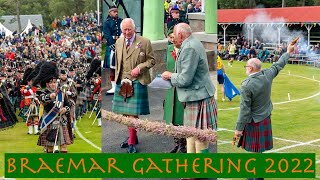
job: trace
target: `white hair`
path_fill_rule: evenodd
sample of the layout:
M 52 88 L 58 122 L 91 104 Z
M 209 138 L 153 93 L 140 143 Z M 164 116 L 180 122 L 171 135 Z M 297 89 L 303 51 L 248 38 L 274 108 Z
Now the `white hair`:
M 187 35 L 191 35 L 192 33 L 191 27 L 187 24 L 185 23 L 180 23 L 182 24 L 178 24 L 175 28 L 176 28 L 176 32 L 178 33 L 182 33 Z
M 131 24 L 133 29 L 135 30 L 136 28 L 134 21 L 132 18 L 125 18 L 125 20 L 124 18 L 120 24 L 121 31 L 123 28 L 123 24 L 125 21 L 129 21 Z

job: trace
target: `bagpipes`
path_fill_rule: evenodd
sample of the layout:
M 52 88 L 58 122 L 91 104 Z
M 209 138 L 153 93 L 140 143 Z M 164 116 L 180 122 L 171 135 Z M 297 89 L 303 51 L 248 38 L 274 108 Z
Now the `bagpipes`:
M 62 115 L 60 111 L 63 107 L 63 106 L 65 99 L 65 95 L 68 87 L 64 85 L 57 89 L 55 92 L 57 94 L 56 97 L 55 105 L 54 106 L 43 119 L 41 125 L 41 131 L 43 132 L 49 124 L 53 123 L 57 117 L 59 115 L 60 115 L 59 118 L 57 125 L 57 127 L 50 130 L 47 135 L 46 140 L 50 142 L 54 142 L 54 148 L 53 153 L 57 153 L 59 152 L 57 143 L 59 134 L 60 126 L 62 119 Z
M 101 83 L 98 83 L 96 88 L 95 86 L 95 88 L 92 93 L 93 93 L 92 99 L 94 95 L 95 95 L 99 96 L 97 98 L 94 106 L 89 117 L 90 119 L 92 115 L 94 110 L 97 109 L 99 102 L 101 103 L 101 99 L 102 101 L 101 96 L 102 98 L 101 94 L 102 96 L 101 91 Z M 93 122 L 92 121 L 92 125 L 94 124 L 97 119 L 97 118 L 101 112 L 100 113 L 101 109 L 102 108 L 100 108 L 96 115 L 96 116 Z M 97 95 L 96 92 L 99 91 L 99 92 Z

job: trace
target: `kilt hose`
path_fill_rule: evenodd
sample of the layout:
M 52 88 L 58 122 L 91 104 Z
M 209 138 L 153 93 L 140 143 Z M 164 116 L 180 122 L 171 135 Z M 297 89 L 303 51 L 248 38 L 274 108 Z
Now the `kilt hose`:
M 240 147 L 241 147 L 247 151 L 252 152 L 260 152 L 260 153 L 273 148 L 272 129 L 271 120 L 270 116 L 269 116 L 262 121 L 257 123 L 253 122 L 247 124 L 243 132 L 243 139 L 241 144 L 240 142 Z
M 120 83 L 116 85 L 113 102 L 112 111 L 116 113 L 131 116 L 137 117 L 140 115 L 145 115 L 150 114 L 148 96 L 148 91 L 147 86 L 142 85 L 138 80 L 134 80 L 136 81 L 132 81 L 133 89 L 133 96 L 126 99 L 126 103 L 123 98 L 119 93 L 121 84 Z M 128 144 L 131 145 L 135 145 L 137 142 L 137 132 L 135 128 L 129 127 L 128 128 L 129 135 Z
M 120 83 L 116 85 L 113 102 L 112 110 L 114 113 L 133 116 L 144 115 L 150 114 L 148 96 L 148 91 L 147 86 L 143 85 L 137 80 L 133 81 L 132 80 L 133 90 L 133 96 L 126 99 L 126 103 L 121 95 L 119 95 L 120 87 Z
M 184 126 L 189 126 L 194 127 L 198 129 L 212 129 L 216 130 L 217 128 L 217 106 L 214 97 L 210 97 L 205 99 L 197 101 L 191 102 L 186 102 L 186 105 L 184 113 Z M 209 143 L 207 142 L 202 142 L 197 139 L 198 138 L 193 137 L 189 137 L 188 139 L 187 137 L 187 153 L 209 153 L 209 148 L 208 150 Z

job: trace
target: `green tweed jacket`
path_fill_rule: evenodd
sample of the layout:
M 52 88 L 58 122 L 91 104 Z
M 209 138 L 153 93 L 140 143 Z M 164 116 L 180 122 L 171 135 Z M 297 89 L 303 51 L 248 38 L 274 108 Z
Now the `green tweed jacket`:
M 176 73 L 172 73 L 171 80 L 172 85 L 176 87 L 178 96 L 180 102 L 189 102 L 202 100 L 213 96 L 215 92 L 215 89 L 212 82 L 210 78 L 207 57 L 205 49 L 200 41 L 191 35 L 183 41 L 182 45 L 179 51 L 176 63 Z
M 270 116 L 272 111 L 273 107 L 271 100 L 271 89 L 273 80 L 279 73 L 284 67 L 287 63 L 289 58 L 289 53 L 284 53 L 277 62 L 270 67 L 250 76 L 242 82 L 240 91 L 241 95 L 240 104 L 240 110 L 237 121 L 236 126 L 236 130 L 243 131 L 246 124 L 253 122 L 259 122 Z

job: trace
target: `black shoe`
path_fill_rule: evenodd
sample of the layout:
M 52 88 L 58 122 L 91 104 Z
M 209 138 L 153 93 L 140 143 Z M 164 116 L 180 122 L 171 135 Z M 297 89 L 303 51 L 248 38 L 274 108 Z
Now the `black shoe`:
M 137 153 L 137 151 L 135 147 L 135 145 L 129 145 L 128 149 L 128 153 Z
M 130 138 L 128 138 L 120 144 L 120 147 L 123 148 L 128 148 L 129 147 L 128 143 L 128 139 Z
M 74 140 L 76 137 L 76 135 L 74 133 L 73 136 Z
M 179 149 L 180 144 L 178 143 L 180 142 L 179 139 L 180 138 L 174 138 L 174 142 L 175 144 L 174 148 L 170 151 L 168 152 L 171 153 L 177 153 L 177 152 Z
M 186 139 L 184 138 L 180 138 L 179 141 L 179 150 L 178 148 L 177 153 L 187 153 L 186 143 Z
M 55 150 L 54 153 L 60 153 L 60 151 L 59 150 Z

